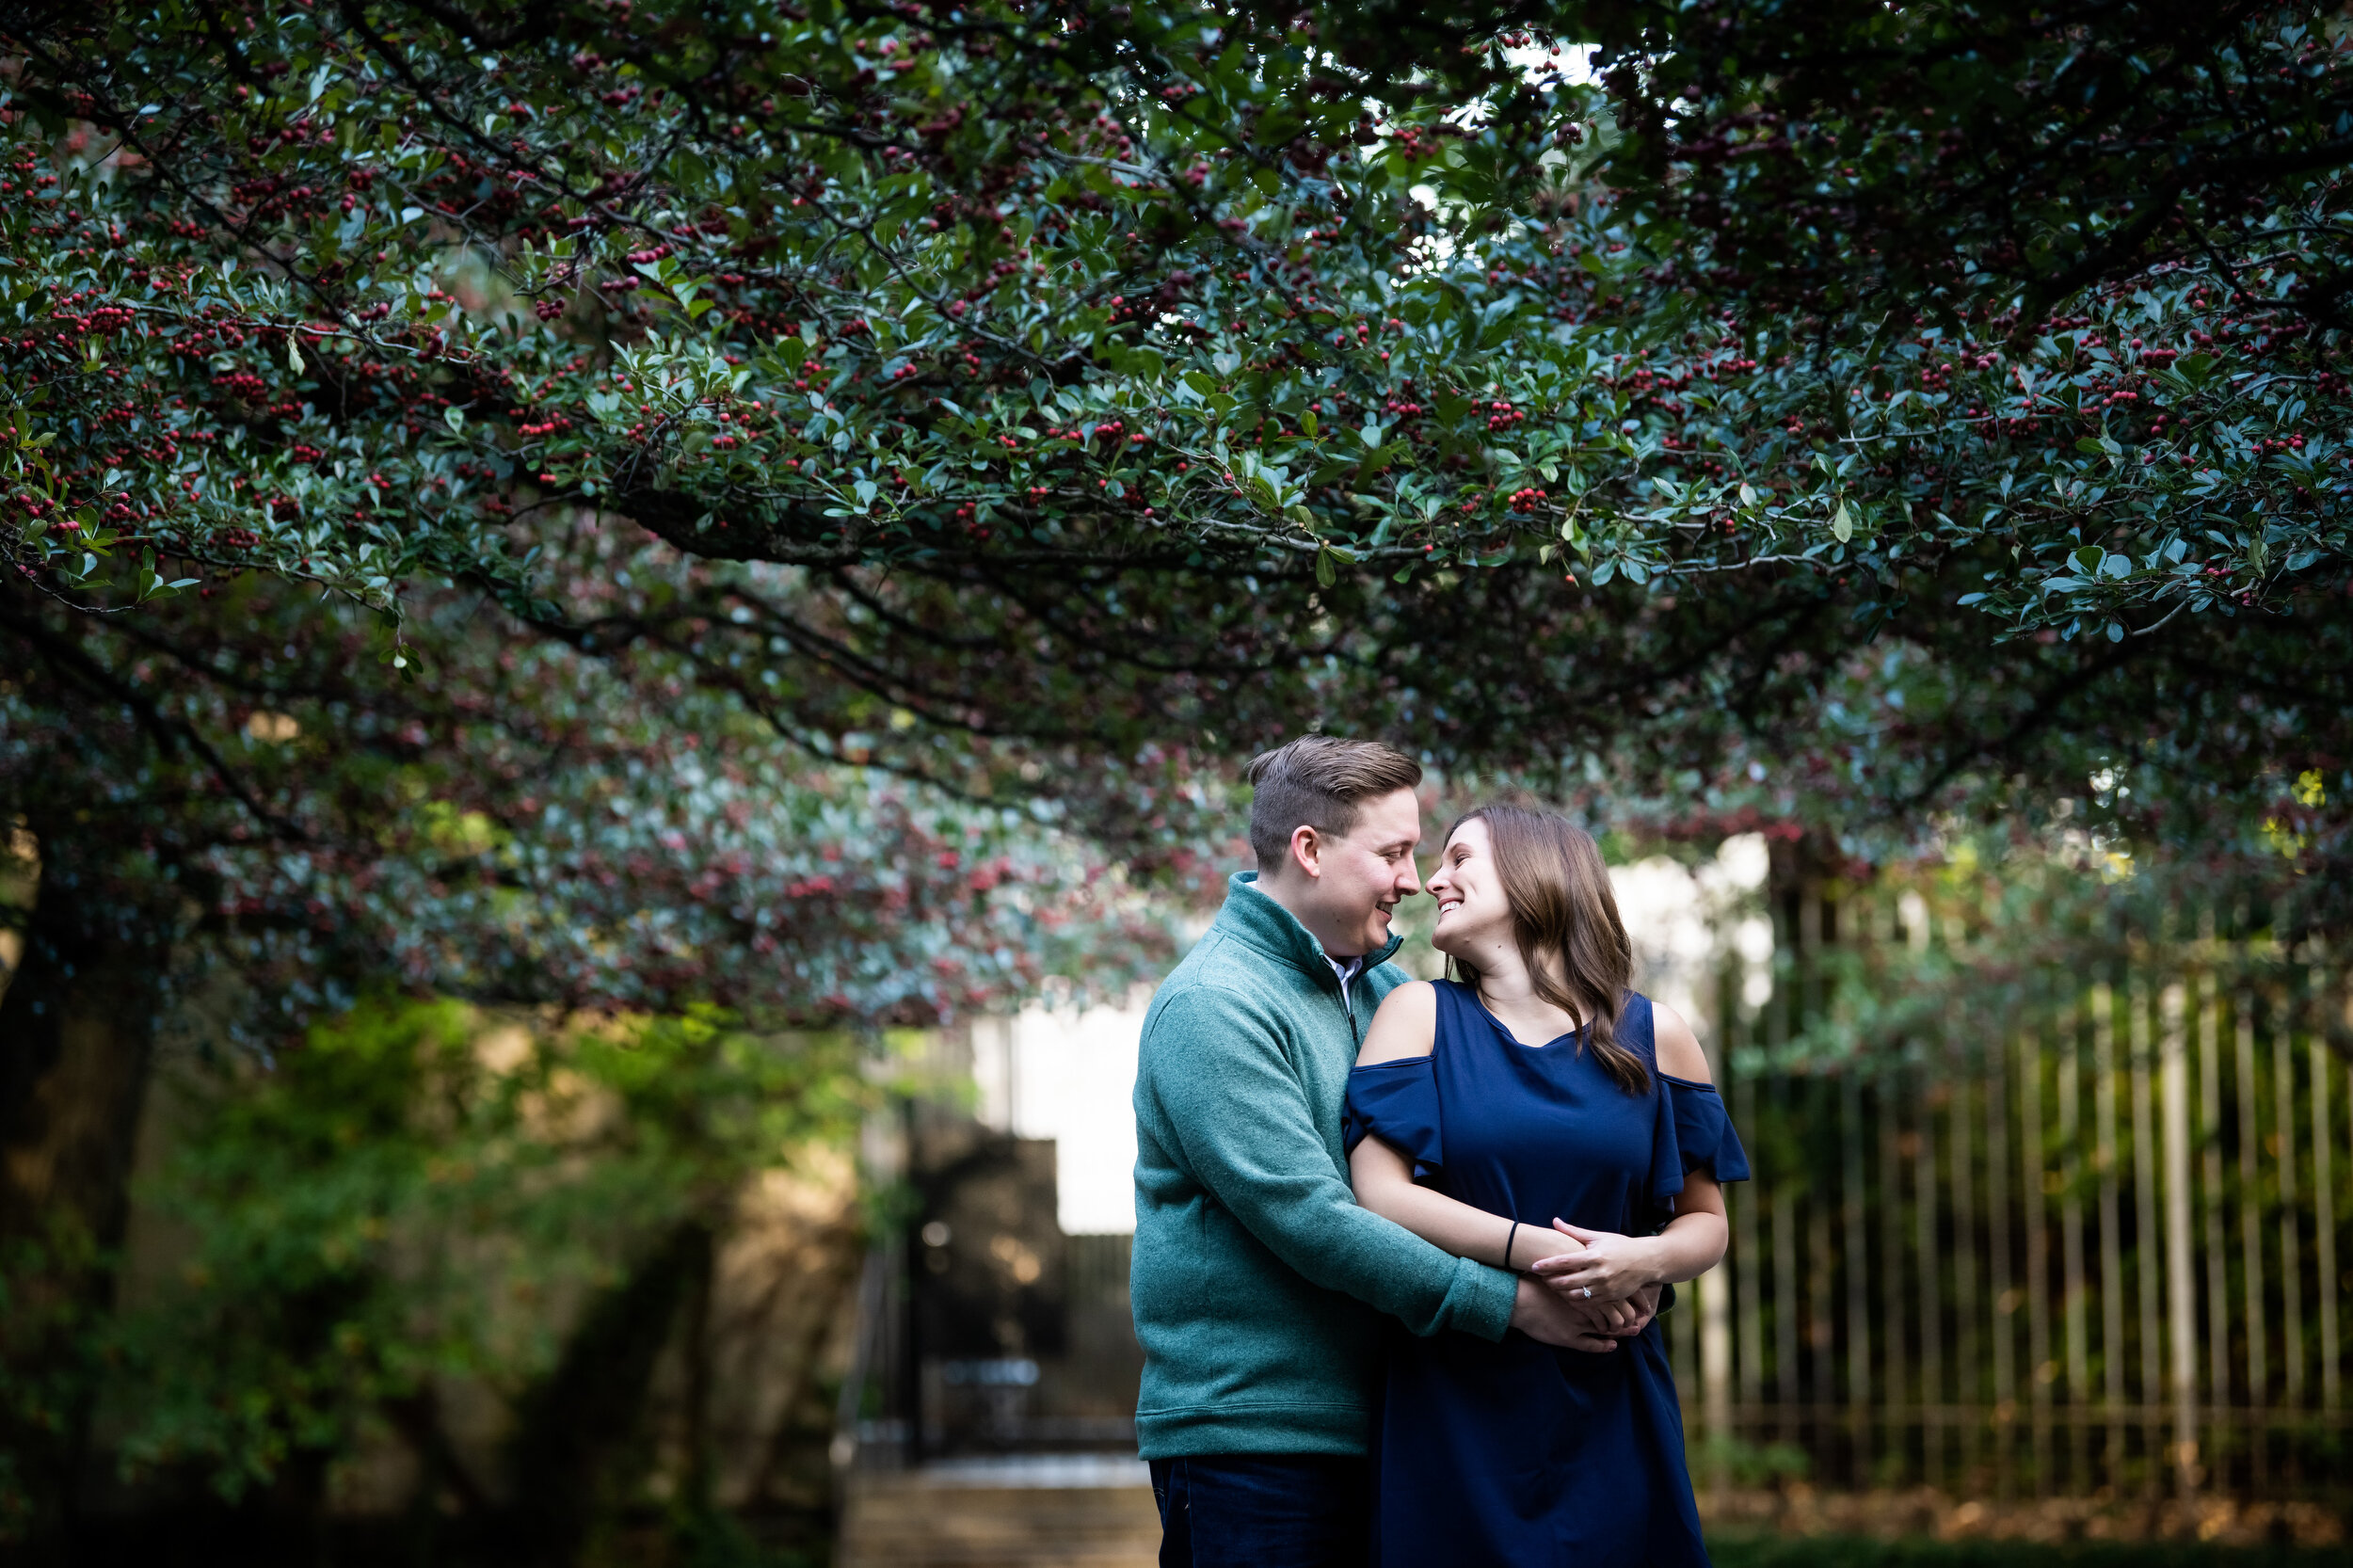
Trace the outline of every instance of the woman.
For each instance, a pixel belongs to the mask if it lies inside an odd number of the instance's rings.
[[[1704,1272],[1723,1255],[1727,1236],[1720,1181],[1746,1178],[1747,1166],[1692,1030],[1674,1013],[1629,991],[1630,948],[1599,853],[1590,837],[1553,813],[1489,805],[1454,824],[1427,888],[1440,903],[1434,943],[1463,980],[1407,984],[1391,993],[1375,1016],[1350,1082],[1347,1132],[1358,1201],[1453,1254],[1541,1276],[1574,1301],[1605,1307]],[[1392,1567],[1504,1565],[1705,1564],[1663,1334],[1652,1324],[1603,1353],[1553,1350],[1513,1332],[1498,1345],[1458,1335],[1392,1337],[1376,1443],[1376,1562]]]

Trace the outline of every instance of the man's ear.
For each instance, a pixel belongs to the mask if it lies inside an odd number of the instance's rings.
[[[1289,853],[1291,864],[1312,879],[1320,879],[1321,840],[1319,831],[1311,825],[1302,824],[1294,829],[1289,840]]]

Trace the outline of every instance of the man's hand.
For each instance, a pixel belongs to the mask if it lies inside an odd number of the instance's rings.
[[[1653,1285],[1643,1288],[1626,1301],[1615,1303],[1572,1303],[1572,1310],[1580,1310],[1591,1316],[1596,1335],[1625,1340],[1640,1336],[1656,1316],[1664,1287]]]
[[[1520,1279],[1509,1325],[1541,1343],[1591,1353],[1605,1353],[1618,1349],[1618,1338],[1597,1331],[1598,1311],[1581,1306],[1573,1307],[1542,1286],[1525,1277]],[[1622,1312],[1633,1304],[1610,1304]]]

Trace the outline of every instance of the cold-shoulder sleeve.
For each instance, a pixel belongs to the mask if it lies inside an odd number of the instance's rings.
[[[1715,1087],[1661,1074],[1662,1111],[1657,1164],[1653,1189],[1663,1195],[1681,1192],[1685,1174],[1705,1168],[1721,1183],[1749,1179],[1752,1172],[1721,1095]]]
[[[1647,1182],[1648,1206],[1653,1224],[1663,1224],[1675,1213],[1675,1198],[1684,1190],[1686,1174],[1705,1167],[1720,1182],[1750,1179],[1751,1171],[1721,1095],[1714,1087],[1657,1072],[1658,1080],[1652,1162]]]
[[[1411,1162],[1417,1182],[1435,1174],[1444,1164],[1441,1111],[1432,1057],[1426,1055],[1356,1067],[1350,1074],[1343,1121],[1345,1146],[1351,1154],[1367,1134],[1376,1135],[1402,1152]]]

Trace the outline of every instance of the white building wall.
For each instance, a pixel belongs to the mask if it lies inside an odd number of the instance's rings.
[[[1058,1216],[1065,1234],[1131,1233],[1134,1228],[1132,1174],[1136,1152],[1131,1099],[1142,1024],[1152,991],[1140,986],[1124,1006],[1083,1009],[1034,1003],[1012,1017],[982,1019],[973,1028],[973,1054],[980,1119],[1021,1137],[1053,1139],[1058,1144]]]

